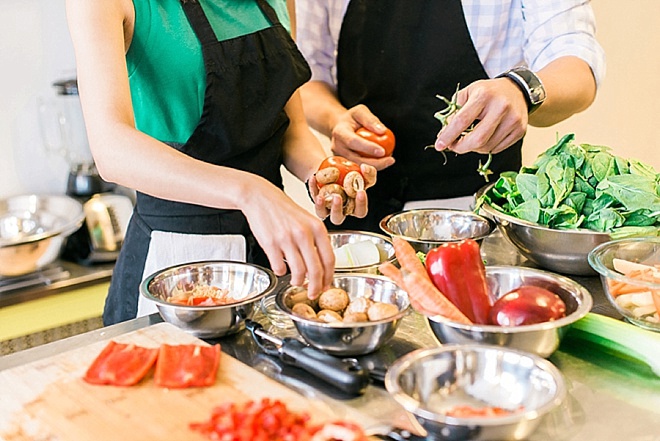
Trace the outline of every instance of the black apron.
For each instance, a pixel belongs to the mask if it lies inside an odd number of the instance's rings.
[[[378,222],[387,215],[401,210],[407,201],[451,198],[472,195],[487,182],[477,171],[479,162],[488,159],[485,155],[474,153],[459,155],[446,151],[446,156],[432,148],[442,124],[433,116],[436,111],[444,109],[445,104],[435,96],[441,95],[451,99],[459,83],[462,88],[477,80],[488,78],[471,39],[460,0],[352,0],[348,6],[340,32],[337,63],[338,98],[345,107],[350,108],[358,104],[366,104],[396,135],[395,164],[379,173],[376,185],[369,190],[369,215],[364,219],[348,218],[340,227],[327,223],[328,228],[355,229],[379,232]],[[494,182],[502,171],[518,170],[521,164],[521,140],[513,146],[495,156],[492,163],[490,180]]]
[[[281,25],[275,12],[265,0],[255,0],[272,26],[261,31],[224,41],[218,40],[199,3],[189,0],[181,3],[193,30],[201,43],[207,82],[201,119],[188,141],[183,145],[170,144],[189,156],[214,164],[242,170],[262,176],[278,187],[283,188],[280,167],[282,163],[282,138],[290,122],[283,108],[294,91],[310,78],[310,69],[286,29]],[[268,267],[268,260],[251,232],[245,216],[239,210],[223,210],[160,199],[138,192],[136,204],[114,272],[104,310],[103,321],[107,325],[135,318],[141,281],[149,248],[151,232],[155,230],[191,234],[238,234],[246,237],[247,261]]]

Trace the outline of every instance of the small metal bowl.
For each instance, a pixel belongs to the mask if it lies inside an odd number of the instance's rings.
[[[611,241],[598,246],[589,254],[588,259],[594,270],[599,273],[605,294],[608,300],[626,321],[648,330],[660,332],[660,321],[655,303],[660,304],[660,282],[646,281],[625,276],[614,268],[613,259],[620,259],[657,268],[660,263],[660,238],[629,238]],[[615,295],[613,289],[616,284],[625,284],[628,294],[624,295]]]
[[[553,229],[543,225],[523,220],[506,214],[492,207],[487,202],[480,207],[479,212],[493,219],[504,235],[519,251],[523,256],[542,268],[564,274],[583,276],[592,276],[596,274],[589,264],[587,259],[589,252],[599,245],[611,240],[610,234],[586,229],[575,229],[567,230]],[[481,190],[478,196],[488,190],[488,188]]]
[[[409,313],[410,305],[407,293],[386,277],[377,275],[357,274],[335,274],[333,286],[346,290],[351,300],[360,297],[366,297],[373,300],[397,305],[399,313],[384,320],[352,323],[327,323],[305,319],[293,313],[290,306],[289,297],[298,291],[298,287],[287,286],[277,293],[276,300],[278,308],[286,313],[293,321],[298,332],[309,345],[333,355],[340,356],[353,356],[364,355],[375,351],[392,338],[405,315]]]
[[[412,414],[433,440],[470,440],[474,441],[521,440],[531,435],[538,426],[544,416],[562,404],[567,395],[565,383],[559,370],[549,362],[537,356],[519,351],[494,346],[473,344],[469,345],[448,345],[437,348],[416,350],[400,358],[389,368],[385,378],[385,388],[402,407]],[[447,411],[459,405],[466,405],[480,409],[486,407],[497,407],[510,411],[508,415],[471,417],[447,416]]]
[[[202,261],[173,266],[159,271],[147,277],[140,285],[140,292],[142,296],[156,303],[157,309],[164,320],[195,336],[202,338],[216,338],[237,332],[244,328],[245,320],[252,317],[254,311],[263,297],[273,291],[278,280],[271,270],[253,264],[230,261]],[[205,306],[185,306],[171,303],[167,300],[177,291],[189,290],[198,285],[206,285],[228,290],[236,301],[227,305]]]
[[[83,204],[68,196],[60,195],[22,195],[0,200],[0,277],[11,277],[24,275],[36,271],[53,262],[59,257],[66,239],[73,233],[81,227],[84,221]]]
[[[392,263],[396,261],[394,249],[392,242],[389,238],[379,234],[363,231],[358,231],[346,230],[344,231],[333,231],[329,232],[329,236],[332,247],[335,249],[348,244],[353,244],[365,241],[370,241],[374,243],[379,250],[380,258],[378,263],[370,265],[343,267],[335,267],[335,273],[345,274],[352,273],[360,273],[379,274],[378,267],[381,263],[388,261]]]
[[[392,214],[387,216],[380,221],[380,229],[391,237],[398,236],[409,242],[416,251],[425,253],[445,242],[454,242],[469,238],[480,242],[494,231],[496,227],[493,221],[485,217],[470,211],[447,209],[415,209]]]
[[[432,332],[442,344],[462,344],[479,343],[496,345],[528,352],[547,358],[556,350],[571,324],[585,316],[590,310],[593,304],[592,296],[586,288],[569,278],[549,272],[532,268],[509,266],[486,266],[486,274],[489,292],[493,300],[523,285],[530,285],[542,287],[558,295],[566,305],[566,316],[557,320],[535,324],[509,327],[477,324],[467,325],[451,321],[439,316],[427,317]]]

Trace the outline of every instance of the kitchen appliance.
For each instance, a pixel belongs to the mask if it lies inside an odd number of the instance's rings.
[[[85,221],[78,231],[69,237],[62,253],[62,258],[83,264],[89,264],[111,262],[117,258],[133,208],[133,201],[128,195],[120,194],[123,188],[107,182],[100,177],[89,147],[78,91],[77,78],[72,78],[53,82],[56,94],[53,98],[41,98],[39,108],[41,133],[45,148],[48,152],[64,159],[68,165],[68,175],[66,189],[66,194],[76,199],[83,204]]]
[[[102,263],[115,261],[119,253],[133,209],[133,203],[129,197],[122,195],[110,193],[103,193],[94,195],[82,204],[85,217],[84,225],[69,237],[62,253],[62,258],[84,264]]]
[[[69,167],[69,173],[67,181],[66,194],[75,197],[89,197],[97,193],[112,191],[116,186],[104,181],[100,176],[94,163],[87,139],[83,115],[78,93],[77,79],[73,78],[54,82],[56,93],[55,97],[40,99],[39,108],[41,134],[46,150],[51,153],[64,158]]]

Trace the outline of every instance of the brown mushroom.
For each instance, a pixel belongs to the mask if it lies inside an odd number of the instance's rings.
[[[366,315],[368,308],[374,303],[371,299],[364,297],[359,297],[350,301],[350,302],[346,309],[345,314],[352,313],[365,313]]]
[[[315,175],[317,183],[321,186],[334,183],[339,179],[340,173],[339,169],[336,167],[327,167],[317,171]]]
[[[343,311],[348,305],[350,300],[348,295],[346,291],[340,288],[331,288],[321,293],[321,294],[318,300],[320,309],[325,309],[335,311]]]
[[[369,308],[367,312],[370,321],[377,321],[389,318],[395,315],[400,311],[397,305],[387,303],[379,302],[374,302]]]
[[[319,196],[324,200],[326,209],[331,209],[332,205],[333,195],[337,194],[341,196],[343,203],[348,199],[343,187],[338,184],[328,184],[321,187],[319,191]]]
[[[316,317],[321,321],[327,323],[335,323],[342,322],[342,316],[335,311],[324,309],[319,311]]]
[[[346,323],[352,323],[365,322],[369,321],[368,315],[366,313],[356,312],[346,312],[343,317],[343,321]]]
[[[293,306],[292,310],[293,314],[300,317],[305,319],[312,320],[317,319],[317,315],[313,308],[309,305],[305,303],[298,303]]]
[[[343,182],[343,188],[349,198],[355,198],[358,191],[365,189],[364,179],[361,173],[356,171],[349,171],[345,176]]]

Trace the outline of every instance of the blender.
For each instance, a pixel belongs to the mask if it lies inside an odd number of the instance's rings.
[[[84,264],[113,262],[118,255],[133,208],[133,200],[127,195],[120,194],[125,188],[104,181],[100,176],[94,162],[89,146],[80,102],[78,94],[77,79],[74,78],[55,82],[56,96],[48,99],[42,99],[39,106],[40,126],[45,147],[48,152],[64,158],[68,165],[68,175],[66,189],[66,194],[82,202],[85,216],[84,225],[67,239],[62,255],[64,259]]]

